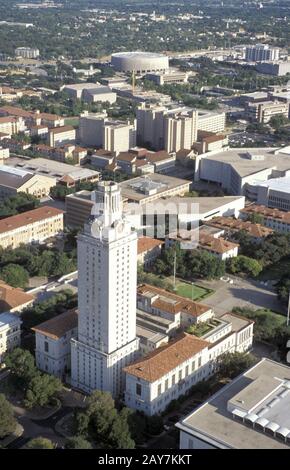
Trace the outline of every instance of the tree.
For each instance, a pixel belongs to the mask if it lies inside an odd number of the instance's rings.
[[[284,275],[277,284],[276,287],[277,294],[280,301],[287,305],[289,299],[290,285],[290,280],[289,273],[288,275]]]
[[[147,431],[148,433],[153,435],[157,435],[161,433],[163,429],[163,420],[161,416],[158,415],[154,415],[147,418]]]
[[[256,361],[253,355],[245,353],[236,352],[232,353],[227,352],[218,357],[217,360],[218,372],[220,376],[224,378],[228,378],[232,379],[251,367],[253,366]]]
[[[74,430],[76,435],[79,435],[83,437],[87,437],[88,433],[89,426],[90,420],[90,416],[85,412],[77,410],[74,415]]]
[[[62,387],[61,381],[57,378],[53,376],[46,374],[42,374],[38,372],[31,380],[28,385],[25,398],[24,403],[27,408],[32,408],[36,406],[43,407],[49,403],[50,399],[56,395],[60,391]]]
[[[92,393],[88,400],[88,405],[87,412],[90,418],[90,422],[89,426],[91,434],[99,439],[103,439],[108,435],[110,431],[117,414],[114,401],[110,393],[106,392],[102,392],[97,390]]]
[[[263,268],[260,262],[256,260],[243,255],[236,256],[238,257],[228,259],[227,262],[227,270],[233,274],[239,273],[240,274],[245,274],[248,276],[256,277],[259,275]]]
[[[74,425],[74,429],[77,435],[85,439],[89,437],[100,446],[107,448],[134,448],[135,444],[130,432],[129,422],[129,418],[131,414],[131,410],[124,408],[119,412],[116,410],[114,401],[110,393],[106,392],[96,391],[91,394],[88,400],[86,409],[75,413]]]
[[[233,311],[249,319],[254,321],[254,334],[255,340],[267,342],[273,346],[276,346],[282,357],[285,357],[285,351],[287,342],[290,336],[290,327],[286,327],[286,318],[282,315],[278,314],[267,309],[259,309],[255,310],[248,308],[242,308],[236,307]]]
[[[113,421],[110,432],[108,438],[108,444],[111,448],[120,449],[134,449],[135,445],[134,441],[131,437],[128,422],[128,417],[129,409],[123,408],[120,413],[116,415]]]
[[[92,446],[89,441],[88,441],[82,436],[78,435],[78,436],[73,437],[66,440],[65,447],[67,449],[92,449]]]
[[[38,437],[33,439],[32,439],[26,444],[26,448],[29,449],[54,449],[55,447],[55,446],[52,441],[46,438],[42,437]]]
[[[17,195],[6,198],[0,204],[0,218],[7,217],[30,210],[37,208],[40,204],[40,201],[34,196],[20,191]]]
[[[271,127],[272,127],[277,130],[281,127],[287,124],[290,121],[282,114],[278,114],[271,117],[270,122]]]
[[[29,381],[36,375],[37,371],[35,365],[35,361],[33,355],[29,351],[19,348],[15,348],[12,352],[7,354],[5,357],[5,363],[7,367],[11,370],[12,377],[14,378],[16,385],[20,388],[26,387]]]
[[[264,218],[262,214],[257,213],[253,213],[249,215],[247,219],[249,221],[252,223],[257,224],[261,224],[261,226],[264,222]]]
[[[1,277],[4,281],[5,282],[11,286],[15,287],[19,287],[23,288],[27,286],[29,281],[29,276],[27,271],[21,266],[12,263],[7,265],[1,270],[0,275]]]
[[[6,398],[4,394],[0,394],[0,439],[1,439],[10,434],[14,432],[16,427],[16,421],[14,417],[13,410],[11,405]]]

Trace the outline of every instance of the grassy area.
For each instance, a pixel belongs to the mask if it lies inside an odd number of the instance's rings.
[[[73,117],[69,118],[65,118],[64,121],[65,125],[76,127],[80,126],[79,125],[79,117]]]
[[[217,326],[221,324],[219,320],[212,319],[207,322],[202,322],[188,327],[186,331],[190,334],[200,337],[208,333],[212,330]]]
[[[258,277],[259,280],[264,280],[262,281],[271,280],[279,280],[285,273],[290,272],[290,257],[288,257],[283,259],[277,263],[263,270]]]
[[[194,300],[201,300],[205,298],[214,293],[214,290],[201,287],[200,286],[182,281],[177,280],[176,285],[176,293],[181,296],[184,297]]]

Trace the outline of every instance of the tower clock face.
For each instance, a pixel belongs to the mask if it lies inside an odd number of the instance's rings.
[[[121,234],[123,232],[124,228],[124,222],[122,221],[118,221],[116,228],[117,233]]]
[[[94,236],[100,233],[100,232],[103,228],[104,224],[102,220],[98,219],[94,221],[91,227],[91,234]]]

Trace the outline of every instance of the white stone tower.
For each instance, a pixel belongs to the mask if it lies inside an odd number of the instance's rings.
[[[90,392],[96,389],[111,392],[114,397],[118,397],[124,388],[122,368],[135,359],[139,346],[139,341],[136,337],[136,295],[137,273],[137,233],[131,230],[131,226],[122,216],[121,194],[117,184],[112,182],[100,182],[97,189],[93,194],[94,205],[90,219],[85,225],[84,230],[78,237],[78,306],[79,310],[78,331],[78,340],[72,340],[72,351],[71,378],[73,386],[86,392]]]

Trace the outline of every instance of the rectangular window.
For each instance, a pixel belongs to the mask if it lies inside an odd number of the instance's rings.
[[[202,366],[201,365],[201,357],[199,357],[198,360],[198,367]]]
[[[162,391],[162,386],[160,383],[158,386],[158,396],[161,395]]]
[[[165,391],[169,390],[168,389],[168,379],[166,379],[165,382]]]
[[[182,370],[180,370],[179,373],[179,380],[182,380]]]
[[[45,352],[49,352],[49,345],[47,341],[45,341],[44,344],[44,348]]]
[[[176,381],[176,378],[175,373],[172,377],[172,386],[175,385]]]
[[[142,390],[141,384],[137,383],[136,386],[136,395],[141,396]]]
[[[192,364],[192,372],[196,371],[195,370],[195,361],[193,361]]]

